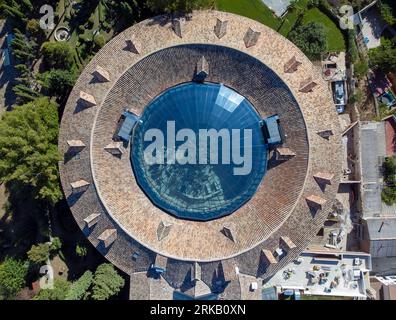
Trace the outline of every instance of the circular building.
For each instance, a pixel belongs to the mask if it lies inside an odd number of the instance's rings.
[[[270,28],[244,17],[218,11],[198,11],[184,17],[159,16],[139,23],[121,33],[105,46],[91,61],[78,80],[69,98],[63,116],[58,148],[64,157],[60,165],[62,186],[73,216],[89,240],[106,258],[131,277],[131,299],[198,297],[212,294],[227,299],[248,299],[253,297],[245,283],[268,278],[298,256],[316,235],[331,210],[340,179],[341,157],[340,130],[336,113],[328,87],[312,64],[296,46]],[[157,282],[158,275],[165,278],[166,282]]]

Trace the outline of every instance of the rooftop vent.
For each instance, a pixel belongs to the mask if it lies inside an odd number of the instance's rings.
[[[307,201],[309,206],[311,206],[315,208],[322,209],[324,205],[327,201],[327,200],[319,196],[314,195],[310,195],[312,196],[306,197],[306,201]]]
[[[266,260],[270,265],[278,263],[277,262],[277,261],[271,251],[267,250],[268,249],[263,249],[262,251],[263,255]]]
[[[277,148],[276,149],[276,160],[281,161],[286,161],[296,156],[296,153],[289,148],[287,147],[279,147]]]
[[[117,238],[117,230],[115,229],[106,229],[103,233],[99,235],[98,240],[100,241],[104,244],[105,248],[108,248]]]
[[[286,236],[282,236],[281,238],[280,236],[280,241],[282,245],[286,250],[287,251],[291,250],[292,249],[296,248],[296,245],[292,242],[290,238]]]
[[[222,230],[221,229],[221,233],[231,240],[231,241],[235,242],[236,240],[234,233],[230,227],[224,226]]]
[[[244,37],[244,41],[246,48],[252,47],[253,46],[257,44],[259,38],[261,33],[259,32],[254,31],[253,29],[249,28]]]
[[[217,19],[216,26],[215,24],[214,31],[215,35],[220,39],[225,36],[225,35],[227,32],[228,21],[223,21],[219,19]]]
[[[118,156],[122,155],[124,151],[123,144],[122,142],[111,142],[111,143],[104,147],[104,149],[108,152],[113,155]]]
[[[191,271],[192,279],[190,279],[194,282],[200,281],[201,280],[201,276],[202,272],[201,271],[201,267],[198,262],[194,262],[194,264]]]
[[[76,150],[74,151],[79,151],[85,148],[87,146],[80,140],[67,140],[67,142],[69,149]]]
[[[157,229],[157,235],[158,241],[161,241],[169,235],[170,230],[172,226],[172,224],[167,222],[161,221]]]
[[[300,86],[299,91],[304,93],[308,93],[313,91],[313,90],[317,85],[317,83],[313,81],[312,77],[311,76],[300,83]]]
[[[289,61],[285,63],[284,68],[284,72],[287,73],[293,73],[297,71],[299,66],[302,64],[301,62],[297,60],[295,56],[293,56]]]
[[[105,69],[98,65],[95,70],[93,74],[96,79],[101,82],[109,82],[110,80],[110,76],[109,72]]]
[[[88,217],[84,219],[84,220],[86,227],[90,228],[95,225],[98,221],[99,220],[100,214],[95,213],[88,216]]]
[[[75,193],[79,193],[83,192],[87,190],[90,184],[90,183],[84,180],[80,180],[73,182],[70,184],[72,189],[72,192]]]
[[[167,263],[167,259],[166,257],[159,254],[157,254],[156,257],[154,264],[152,264],[151,268],[157,273],[161,274],[165,272],[166,270]]]
[[[79,102],[86,107],[92,107],[97,105],[97,104],[94,97],[90,94],[87,93],[83,91],[80,91]]]
[[[137,42],[130,39],[126,40],[126,50],[127,50],[133,53],[138,54],[140,53],[138,47]]]
[[[209,75],[209,65],[207,61],[204,56],[202,56],[197,63],[196,68],[196,74],[197,80],[202,81]]]
[[[319,172],[315,174],[314,175],[315,180],[319,183],[324,183],[330,185],[331,185],[331,182],[335,175],[327,172]]]
[[[173,19],[172,24],[172,28],[175,33],[178,37],[182,38],[182,34],[183,24],[182,26],[183,22],[182,19]]]
[[[334,135],[333,131],[331,130],[326,130],[322,131],[318,131],[317,134],[321,137],[325,139],[329,140],[330,137]]]

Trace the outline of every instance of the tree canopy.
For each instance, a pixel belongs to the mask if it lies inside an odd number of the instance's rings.
[[[5,261],[0,264],[0,300],[13,299],[20,291],[24,287],[25,283],[25,279],[27,274],[27,266],[23,261],[15,260],[10,258],[6,258]]]
[[[214,6],[214,0],[147,0],[147,3],[150,9],[156,12],[168,12],[166,13],[175,12],[190,12],[193,10],[200,9],[209,8]]]
[[[384,177],[385,185],[382,191],[382,201],[386,203],[388,205],[392,205],[396,203],[396,157],[389,157],[387,158],[386,158],[383,164],[383,173]]]
[[[91,296],[93,300],[107,300],[112,296],[117,294],[121,289],[125,283],[124,279],[118,274],[113,265],[108,263],[104,263],[98,267],[94,275],[92,292]]]
[[[54,285],[53,289],[41,289],[38,293],[33,299],[34,300],[65,300],[67,294],[70,288],[71,284],[70,282],[61,278],[56,278],[54,281]]]
[[[396,47],[395,43],[389,40],[385,39],[381,41],[381,46],[370,50],[369,55],[371,65],[375,66],[381,70],[385,72],[396,72]]]
[[[62,193],[60,189],[58,174],[58,162],[60,158],[57,147],[57,141],[59,126],[57,105],[49,101],[48,98],[40,98],[21,106],[15,107],[13,111],[5,113],[0,122],[0,183],[15,182],[32,187],[33,196],[37,199],[44,199],[53,204],[62,198]]]
[[[320,59],[322,53],[326,51],[327,45],[325,29],[323,25],[315,22],[311,22],[305,25],[301,25],[297,27],[289,33],[289,39],[295,44],[312,60],[316,60]]]
[[[37,245],[33,245],[31,248],[27,253],[29,260],[33,262],[33,263],[37,263],[39,264],[44,263],[49,259],[50,255],[50,244],[48,243],[41,243]]]
[[[91,286],[93,280],[93,276],[92,272],[88,270],[80,277],[77,281],[73,282],[67,294],[65,299],[68,300],[81,300],[87,298],[88,294],[89,291],[88,291]]]
[[[50,68],[61,69],[67,69],[71,68],[74,62],[74,57],[72,49],[66,42],[47,42],[43,44],[42,50],[44,61]]]
[[[39,75],[39,80],[42,86],[47,90],[49,95],[53,96],[62,97],[66,96],[72,88],[75,82],[76,78],[76,73],[74,69],[69,70],[55,69],[51,70]]]

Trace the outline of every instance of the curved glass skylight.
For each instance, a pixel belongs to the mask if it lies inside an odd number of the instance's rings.
[[[209,84],[187,83],[169,89],[156,98],[147,106],[135,128],[132,139],[131,159],[137,182],[154,204],[177,217],[194,220],[209,220],[232,213],[252,197],[257,189],[266,171],[268,149],[260,125],[260,117],[248,100],[233,90],[220,84]]]

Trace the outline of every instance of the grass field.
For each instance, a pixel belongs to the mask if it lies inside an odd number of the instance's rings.
[[[322,24],[325,26],[327,38],[327,46],[329,51],[345,51],[346,46],[344,37],[342,33],[336,24],[327,16],[318,9],[314,8],[307,11],[304,16],[303,20],[303,24],[306,24],[310,22],[317,22]]]
[[[273,15],[270,9],[260,0],[241,0],[237,1],[233,0],[216,0],[217,9],[245,16],[260,22],[268,26],[277,31],[286,37],[295,24],[298,18],[298,10],[293,10],[288,12],[282,20]],[[344,37],[336,24],[325,14],[315,7],[305,12],[302,22],[305,24],[313,21],[321,23],[325,26],[327,36],[328,50],[331,51],[345,51],[346,46]],[[305,8],[308,4],[308,0],[299,0],[296,5],[301,8]]]
[[[272,11],[266,6],[265,6],[261,0],[244,0],[240,1],[232,0],[216,0],[216,6],[218,10],[225,11],[237,14],[248,17],[252,19],[260,22],[276,30],[280,25],[281,21],[277,17],[273,15]]]

